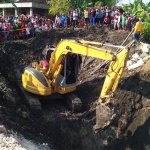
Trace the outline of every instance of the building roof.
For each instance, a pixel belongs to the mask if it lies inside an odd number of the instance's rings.
[[[45,9],[49,9],[50,6],[46,4],[44,4],[33,2],[18,2],[14,3],[18,8],[36,8]],[[13,7],[12,3],[0,3],[0,8],[14,8],[14,5]]]

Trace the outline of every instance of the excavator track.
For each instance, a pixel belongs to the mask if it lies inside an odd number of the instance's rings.
[[[26,103],[29,107],[31,112],[35,114],[40,114],[42,109],[41,106],[41,104],[38,98],[37,98],[28,92],[24,90],[24,89],[21,84],[19,86],[23,96],[24,96],[24,99]]]
[[[80,112],[82,109],[82,102],[79,97],[78,97],[73,93],[67,93],[66,95],[65,93],[63,100],[64,98],[64,101],[72,112]]]
[[[26,104],[29,108],[32,113],[37,114],[41,113],[42,107],[41,109],[41,104],[39,100],[35,95],[30,93],[25,90],[24,89],[22,85],[21,77],[22,75],[22,71],[21,73],[20,69],[16,68],[18,69],[14,69],[16,79],[17,83],[18,87],[19,85],[19,91],[21,92],[21,96],[22,95],[24,100]]]
[[[55,93],[48,96],[43,96],[37,95],[30,93],[23,88],[21,79],[22,73],[20,70],[21,69],[16,68],[18,69],[14,69],[15,74],[18,86],[19,86],[19,91],[20,89],[21,94],[23,97],[26,104],[29,108],[32,113],[36,114],[40,114],[42,110],[42,109],[41,105],[40,100],[45,100],[50,99],[48,100],[55,99],[62,99],[66,104],[70,111],[71,110],[73,112],[80,112],[82,109],[82,103],[80,99],[73,93],[69,93],[62,95],[58,93]]]

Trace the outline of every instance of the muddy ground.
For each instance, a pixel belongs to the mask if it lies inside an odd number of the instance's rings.
[[[76,93],[81,99],[83,103],[83,110],[79,113],[72,113],[62,100],[41,101],[42,107],[42,115],[35,115],[31,113],[29,109],[25,104],[22,96],[19,91],[13,71],[17,66],[22,69],[34,61],[40,61],[43,56],[42,52],[47,45],[55,47],[61,38],[79,37],[88,40],[121,45],[122,43],[129,33],[128,31],[113,31],[109,28],[104,26],[102,27],[92,27],[81,29],[60,29],[42,33],[35,38],[25,41],[9,41],[0,43],[0,72],[1,70],[0,79],[0,124],[4,124],[8,128],[18,132],[25,136],[27,139],[42,143],[47,143],[55,150],[113,150],[135,150],[150,149],[150,102],[150,95],[149,91],[150,87],[150,60],[144,66],[132,71],[125,70],[124,74],[117,90],[114,96],[114,103],[118,109],[118,116],[107,128],[96,133],[93,130],[93,126],[96,122],[95,117],[96,116],[94,106],[95,101],[98,99],[103,83],[105,75],[108,66],[104,66],[92,74],[96,67],[100,65],[105,60],[95,59],[88,57],[83,57],[84,62],[82,67],[80,68],[78,80],[78,87]],[[128,39],[126,44],[132,40],[132,37]]]

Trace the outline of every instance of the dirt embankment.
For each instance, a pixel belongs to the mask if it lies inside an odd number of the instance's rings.
[[[53,30],[49,32],[45,32],[39,35],[35,39],[31,39],[27,41],[9,41],[1,44],[0,59],[1,66],[0,69],[2,73],[0,77],[0,85],[1,89],[0,96],[0,104],[1,108],[0,117],[0,123],[5,125],[10,128],[23,134],[26,138],[41,142],[47,143],[55,149],[64,150],[100,150],[111,149],[109,150],[132,149],[139,150],[150,147],[149,127],[150,123],[149,118],[150,111],[149,106],[150,97],[149,92],[150,82],[150,73],[146,67],[131,72],[126,71],[115,94],[115,98],[114,103],[118,109],[118,118],[106,129],[95,134],[93,130],[93,125],[95,125],[95,110],[93,109],[93,103],[98,99],[104,80],[106,69],[104,67],[91,74],[95,68],[100,65],[103,61],[98,59],[94,59],[90,57],[83,57],[85,60],[83,67],[80,69],[78,81],[78,87],[76,93],[81,99],[83,103],[83,111],[77,114],[71,113],[63,102],[59,100],[47,101],[41,101],[43,111],[41,116],[36,116],[31,114],[28,108],[24,103],[22,96],[18,93],[17,86],[15,86],[15,78],[13,75],[13,67],[19,67],[23,68],[34,61],[39,61],[43,57],[42,52],[46,45],[55,46],[59,42],[61,38],[69,38],[74,37],[81,38],[92,41],[96,41],[120,45],[129,33],[128,31],[112,31],[107,27],[91,27],[87,29],[65,30]]]

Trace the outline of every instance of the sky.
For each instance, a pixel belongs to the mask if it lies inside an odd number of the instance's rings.
[[[125,4],[133,3],[135,1],[133,0],[119,0],[122,2],[118,3],[118,5]],[[149,2],[150,0],[141,0],[144,2],[142,3],[146,3],[145,4]]]

